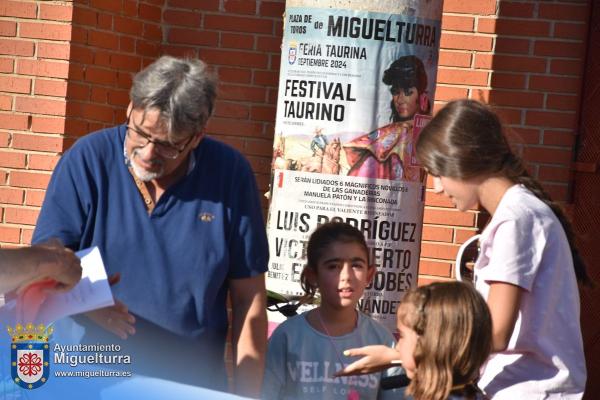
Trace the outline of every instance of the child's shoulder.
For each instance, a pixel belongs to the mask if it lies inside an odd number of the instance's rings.
[[[302,332],[309,327],[306,318],[306,312],[301,314],[291,317],[287,319],[278,325],[273,332],[272,337],[285,334],[292,333],[297,334],[300,332]]]

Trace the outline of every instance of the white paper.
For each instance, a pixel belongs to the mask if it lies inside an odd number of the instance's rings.
[[[65,317],[89,311],[114,305],[114,301],[103,262],[98,247],[94,247],[77,252],[76,255],[81,259],[82,275],[80,282],[71,290],[67,292],[54,292],[47,294],[45,301],[42,304],[35,319],[35,323],[43,323],[47,324]],[[16,299],[6,304],[6,308],[15,308]]]

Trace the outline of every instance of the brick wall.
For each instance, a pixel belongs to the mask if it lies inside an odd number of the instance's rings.
[[[50,172],[61,152],[86,132],[123,121],[131,75],[160,54],[197,55],[213,66],[221,78],[220,94],[214,117],[207,128],[209,133],[241,150],[251,160],[261,191],[266,191],[269,179],[277,87],[284,1],[218,0],[80,0],[73,2],[27,1],[0,1],[0,247],[28,243]],[[569,201],[570,166],[577,129],[577,115],[585,46],[589,0],[565,1],[445,0],[436,103],[436,109],[451,99],[468,97],[491,102],[519,136],[520,150],[528,161],[532,173],[539,178],[554,197],[563,201]],[[458,248],[483,222],[477,210],[459,212],[442,196],[428,192],[423,240],[420,282],[452,276],[452,263]]]

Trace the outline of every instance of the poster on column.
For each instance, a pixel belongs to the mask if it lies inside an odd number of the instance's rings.
[[[284,294],[302,294],[298,279],[305,263],[307,239],[317,226],[333,219],[351,223],[364,233],[369,249],[370,262],[377,266],[377,272],[360,303],[360,309],[394,330],[396,308],[404,293],[417,282],[424,201],[424,174],[415,157],[415,141],[422,127],[429,121],[435,90],[441,29],[442,0],[359,1],[355,0],[287,0],[286,5],[274,143],[271,199],[267,228],[269,237],[270,255],[267,289]],[[270,320],[278,318],[270,314]]]

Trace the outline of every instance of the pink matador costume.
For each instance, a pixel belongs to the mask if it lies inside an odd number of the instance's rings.
[[[354,139],[343,146],[350,169],[347,175],[352,176],[396,180],[420,181],[420,168],[412,163],[413,151],[413,126],[412,121],[392,123]]]

